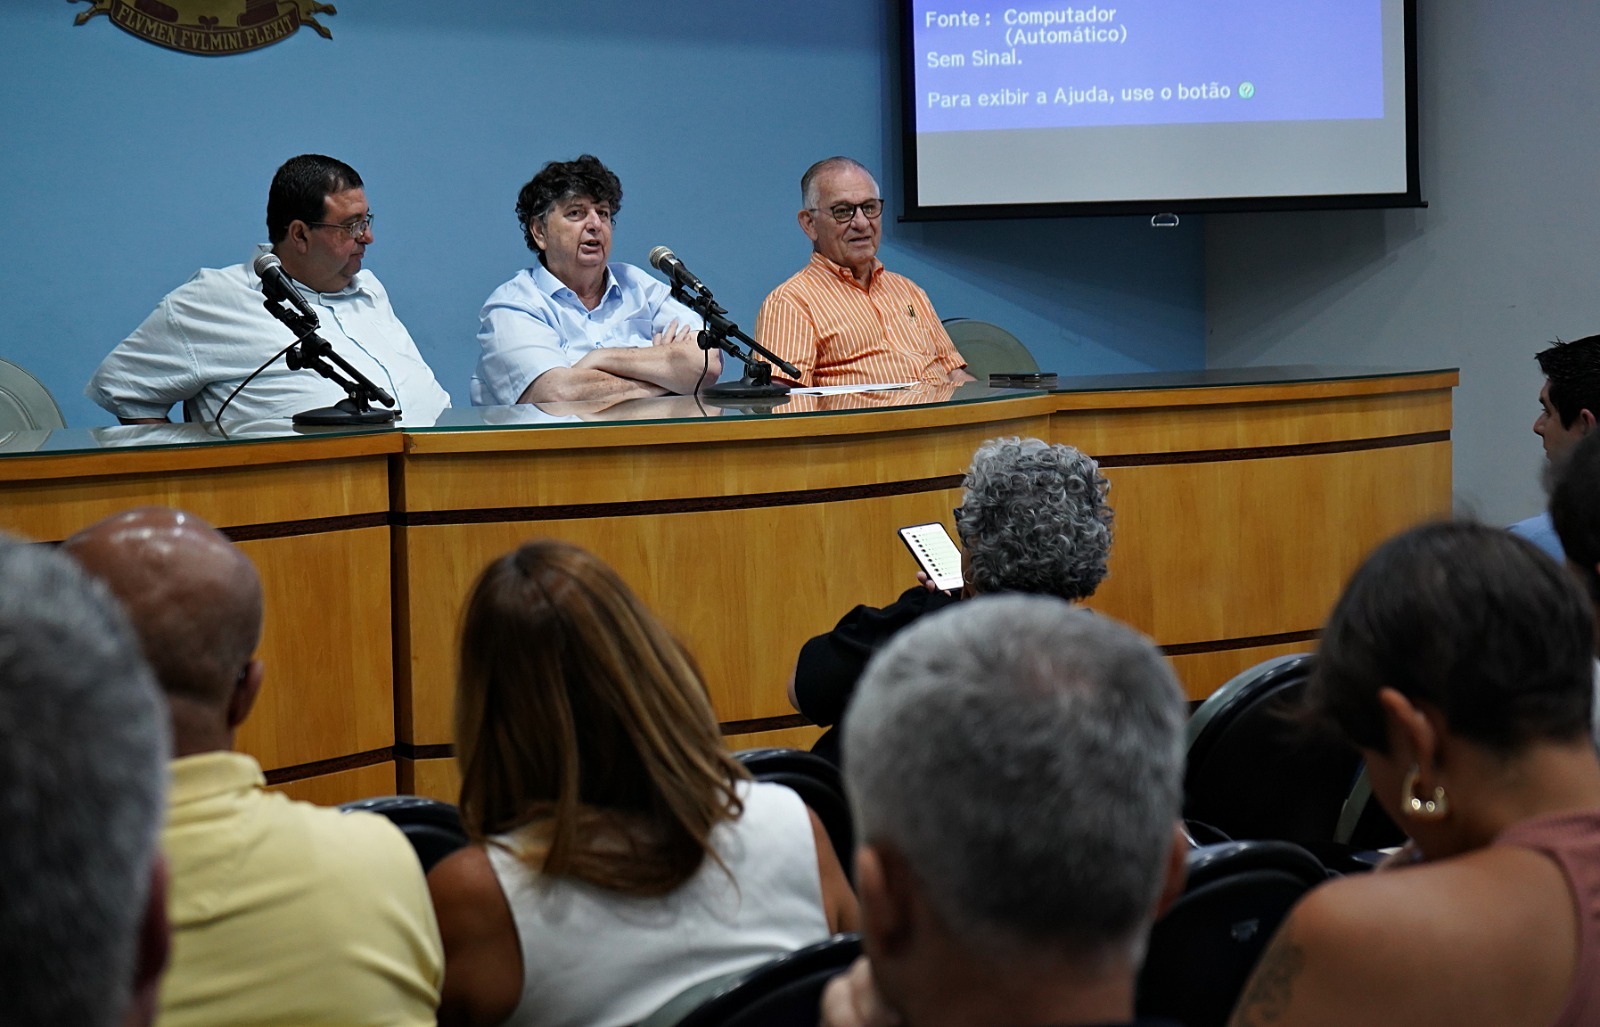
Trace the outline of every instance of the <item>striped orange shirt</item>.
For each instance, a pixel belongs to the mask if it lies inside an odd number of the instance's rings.
[[[806,267],[771,292],[760,307],[755,332],[757,341],[797,367],[801,386],[849,385],[905,381],[944,383],[952,371],[966,367],[924,292],[909,279],[886,270],[878,261],[865,289],[857,283],[851,271],[814,252]]]

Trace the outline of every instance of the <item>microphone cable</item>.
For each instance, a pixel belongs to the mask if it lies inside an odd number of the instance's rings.
[[[230,392],[213,419],[213,423],[219,432],[226,436],[226,432],[221,425],[222,415],[241,390],[268,367],[282,357],[291,349],[302,341],[305,335],[291,342],[263,363]]]

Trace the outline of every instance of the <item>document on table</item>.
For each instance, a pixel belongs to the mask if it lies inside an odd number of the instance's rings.
[[[889,383],[870,383],[864,384],[793,388],[789,391],[794,395],[834,395],[899,390],[909,388],[918,383],[914,381]]]

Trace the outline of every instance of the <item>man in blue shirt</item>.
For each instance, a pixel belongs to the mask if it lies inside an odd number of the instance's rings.
[[[1539,396],[1541,410],[1533,426],[1534,432],[1541,437],[1547,460],[1547,475],[1561,467],[1573,449],[1596,425],[1596,411],[1600,411],[1600,334],[1564,343],[1559,342],[1535,356],[1546,379]],[[1512,532],[1529,540],[1559,561],[1566,558],[1546,512],[1509,526]]]
[[[595,157],[585,154],[570,162],[549,162],[520,191],[516,211],[527,245],[540,259],[494,291],[481,310],[480,358],[469,388],[473,405],[624,399],[687,393],[715,380],[721,369],[720,353],[701,351],[697,338],[700,320],[688,307],[669,296],[669,287],[633,265],[609,262],[613,225],[623,197],[619,179]]]

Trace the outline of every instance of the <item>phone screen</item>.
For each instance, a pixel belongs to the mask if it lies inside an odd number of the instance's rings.
[[[898,533],[922,568],[939,590],[956,591],[963,587],[960,550],[941,523],[929,523],[900,528]]]

